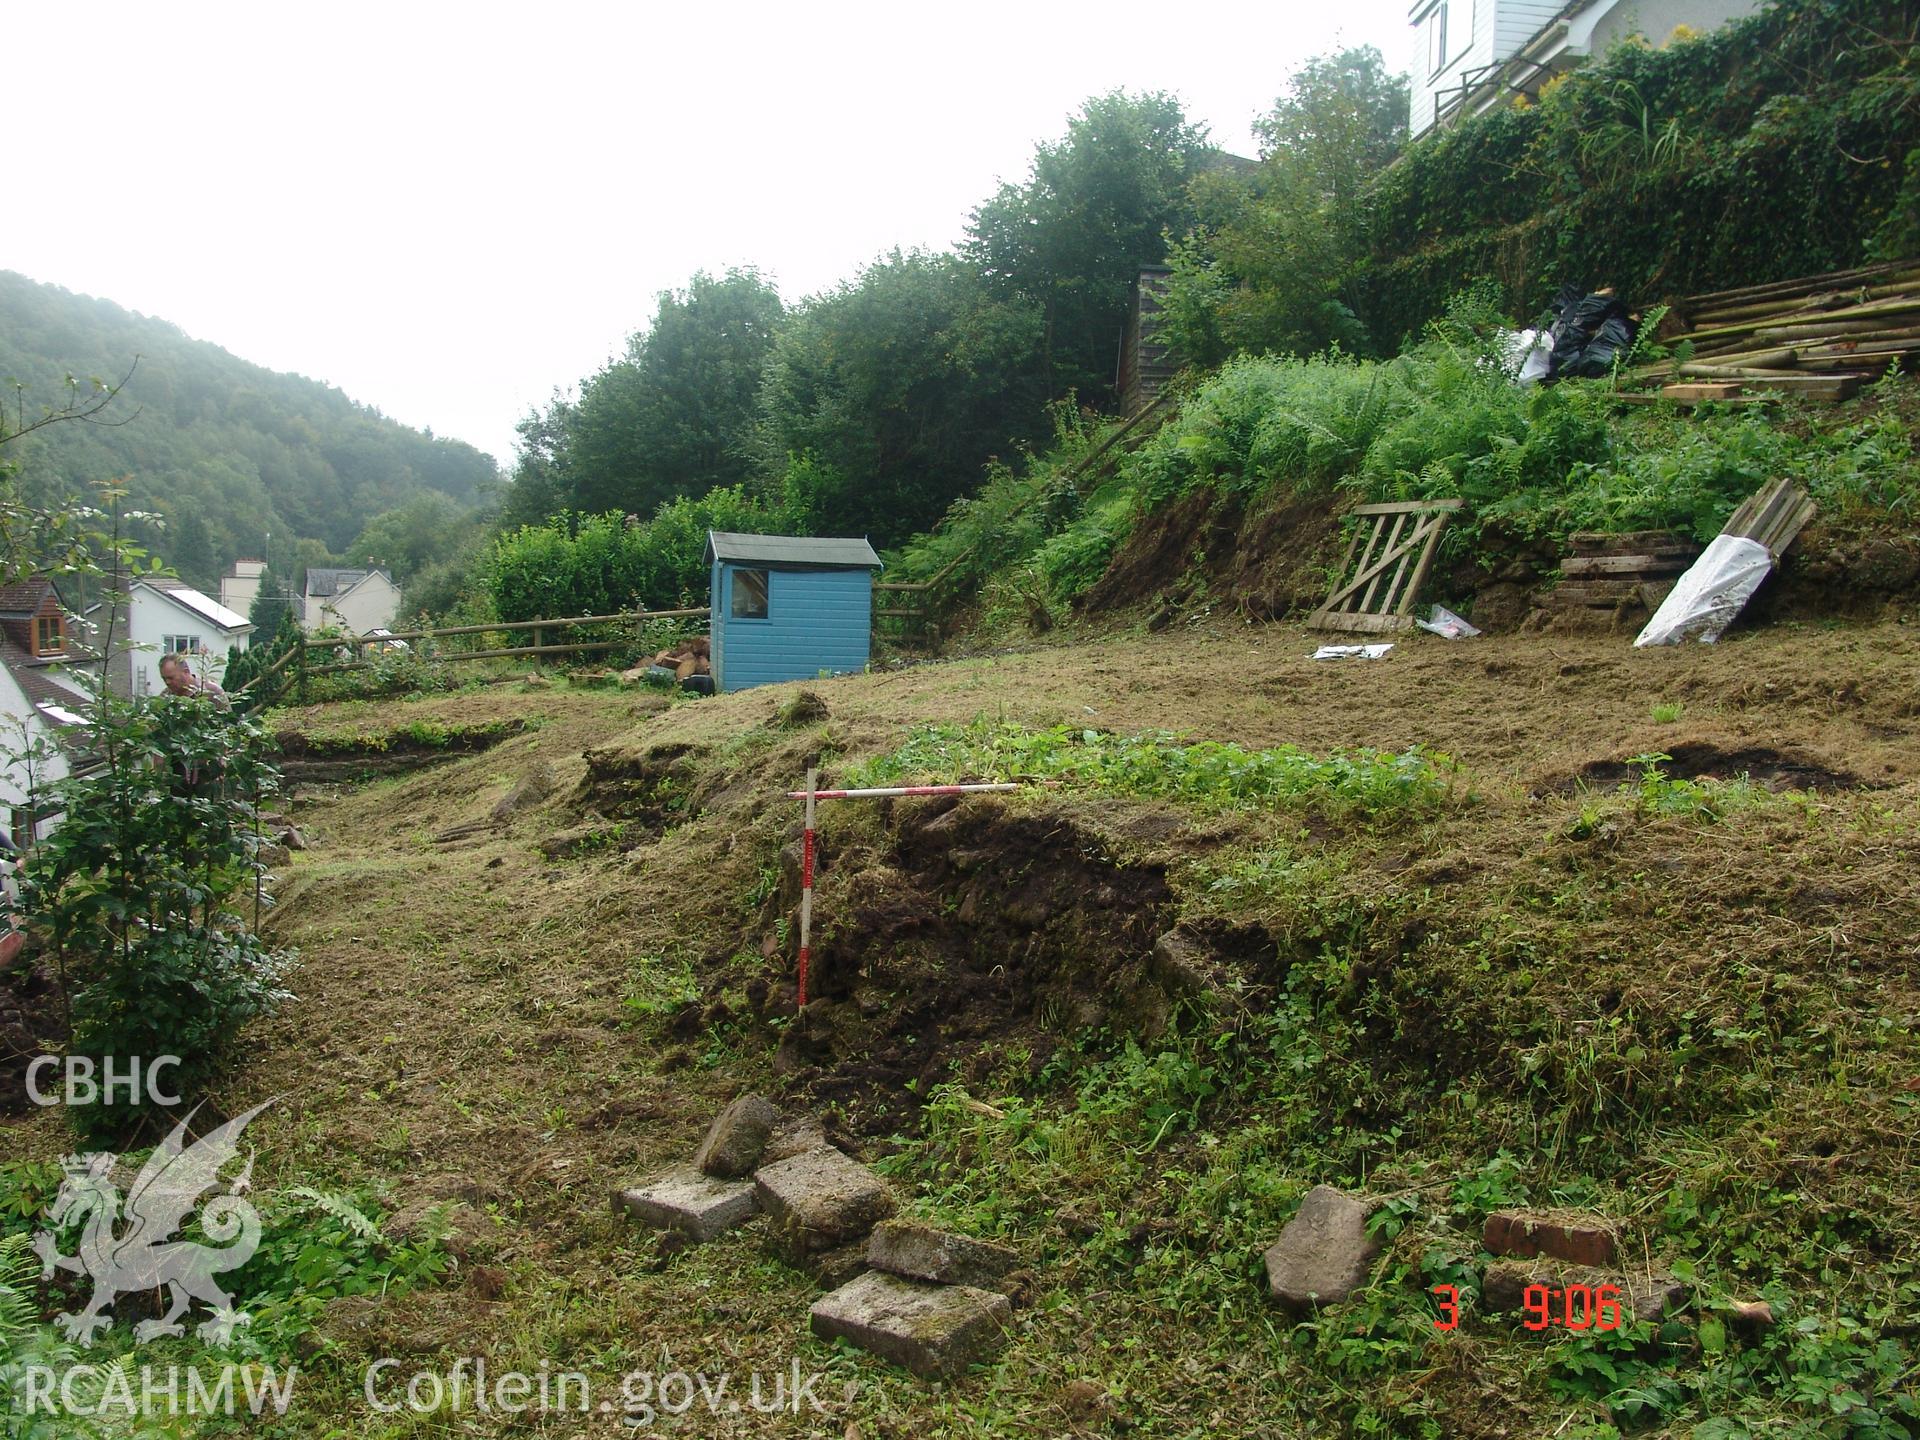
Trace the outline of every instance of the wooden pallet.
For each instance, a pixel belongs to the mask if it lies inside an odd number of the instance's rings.
[[[1817,511],[1817,506],[1798,485],[1789,480],[1782,479],[1770,483],[1742,504],[1729,519],[1721,534],[1754,540],[1766,546],[1777,561]]]
[[[1384,633],[1414,629],[1413,607],[1430,571],[1437,544],[1448,520],[1464,503],[1459,498],[1363,505],[1350,512],[1364,521],[1352,535],[1340,572],[1349,578],[1336,584],[1325,602],[1307,618],[1311,629]]]
[[[1580,531],[1569,538],[1573,553],[1561,561],[1562,580],[1542,598],[1556,628],[1618,630],[1654,612],[1703,548],[1685,535],[1664,530],[1612,534]]]

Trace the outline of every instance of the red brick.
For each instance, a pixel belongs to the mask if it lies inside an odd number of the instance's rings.
[[[1483,1246],[1493,1254],[1525,1259],[1545,1255],[1579,1265],[1604,1266],[1614,1263],[1618,1250],[1617,1233],[1612,1223],[1603,1217],[1562,1212],[1512,1210],[1497,1212],[1487,1219],[1483,1232]]]

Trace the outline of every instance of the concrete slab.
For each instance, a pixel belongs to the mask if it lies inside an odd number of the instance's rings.
[[[896,1219],[879,1223],[870,1238],[867,1259],[871,1266],[898,1276],[943,1284],[958,1284],[1000,1290],[1007,1274],[1019,1264],[1019,1255],[1010,1248],[946,1232],[915,1221]]]
[[[1013,1312],[1006,1296],[965,1286],[936,1286],[870,1270],[812,1305],[809,1322],[814,1333],[824,1338],[842,1338],[922,1377],[954,1377],[972,1363],[996,1352],[1005,1341]]]
[[[755,1187],[751,1182],[716,1179],[689,1166],[665,1173],[644,1186],[617,1193],[614,1198],[615,1210],[622,1210],[655,1229],[676,1230],[694,1240],[705,1242],[754,1217],[759,1207]]]
[[[837,1150],[821,1147],[760,1168],[753,1178],[760,1206],[768,1215],[775,1235],[786,1249],[801,1251],[827,1250],[866,1236],[875,1224],[893,1213],[897,1203],[883,1182],[864,1166]]]

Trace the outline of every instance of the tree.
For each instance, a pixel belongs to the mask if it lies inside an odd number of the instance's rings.
[[[1171,250],[1174,275],[1166,307],[1165,332],[1189,359],[1212,364],[1236,352],[1308,353],[1334,345],[1364,353],[1372,343],[1355,315],[1353,288],[1366,248],[1363,189],[1397,155],[1406,134],[1407,88],[1404,78],[1389,75],[1377,49],[1361,47],[1311,61],[1292,78],[1286,92],[1257,127],[1267,147],[1259,170],[1249,177],[1221,172],[1200,177],[1191,189],[1199,224]]]
[[[955,497],[977,485],[985,461],[1019,439],[1035,439],[1044,420],[1024,381],[1041,338],[1034,308],[996,296],[968,264],[953,256],[897,252],[867,267],[857,280],[810,301],[792,316],[767,361],[758,443],[763,475],[784,475],[791,484],[785,492],[815,534],[867,534],[881,544],[897,543],[936,521]]]
[[[190,584],[203,589],[217,589],[221,562],[215,548],[211,531],[195,505],[181,507],[172,519],[164,543],[164,553],[177,574]]]
[[[476,518],[445,497],[433,492],[424,492],[403,506],[373,516],[345,552],[348,560],[358,566],[387,568],[396,583],[403,584],[422,569],[470,547],[471,534],[477,527]]]
[[[557,396],[546,413],[521,422],[522,453],[505,513],[509,520],[535,524],[562,510],[650,514],[666,501],[744,482],[749,477],[751,438],[761,371],[785,312],[777,291],[756,270],[735,268],[718,277],[700,271],[684,290],[661,292],[652,324],[629,339],[626,353],[583,382],[577,403]]]
[[[1063,140],[1039,146],[1026,181],[1006,185],[973,212],[962,253],[1006,291],[1037,305],[1043,317],[1035,402],[1053,399],[1068,389],[1103,395],[1113,379],[1114,353],[1139,268],[1165,259],[1167,231],[1184,232],[1190,215],[1186,194],[1189,181],[1217,157],[1202,128],[1189,124],[1176,97],[1158,92],[1135,96],[1117,91],[1087,100],[1071,120]]]
[[[291,615],[291,603],[284,580],[269,567],[262,574],[247,618],[254,627],[255,645],[278,630],[283,617]]]

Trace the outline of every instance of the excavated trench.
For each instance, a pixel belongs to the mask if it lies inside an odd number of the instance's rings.
[[[1661,774],[1671,779],[1732,781],[1743,780],[1770,791],[1881,788],[1875,784],[1845,770],[1829,766],[1812,757],[1764,747],[1725,748],[1709,743],[1676,743],[1657,764]],[[1637,783],[1644,774],[1646,762],[1622,758],[1594,761],[1549,789],[1567,795],[1584,787],[1590,789]]]
[[[413,771],[487,750],[525,730],[525,723],[518,719],[428,732],[418,735],[402,731],[387,735],[347,738],[310,736],[297,730],[282,731],[274,737],[279,753],[276,762],[286,783],[346,783]]]
[[[893,806],[878,841],[821,850],[816,885],[816,956],[809,1005],[786,1029],[774,1062],[794,1096],[836,1111],[854,1134],[886,1134],[911,1124],[931,1086],[941,1082],[1033,1079],[1066,1039],[1105,1028],[1149,1039],[1166,1031],[1183,999],[1221,996],[1237,984],[1236,1005],[1270,991],[1284,973],[1277,950],[1262,931],[1198,931],[1177,926],[1163,851],[1146,847],[1155,858],[1123,856],[1128,837],[1058,813],[1014,813],[992,800],[938,800]],[[792,987],[761,982],[749,987],[748,1002],[764,1017],[793,1011]],[[770,906],[789,915],[798,892],[797,857],[790,846],[782,894]],[[1142,817],[1163,829],[1165,817]]]

